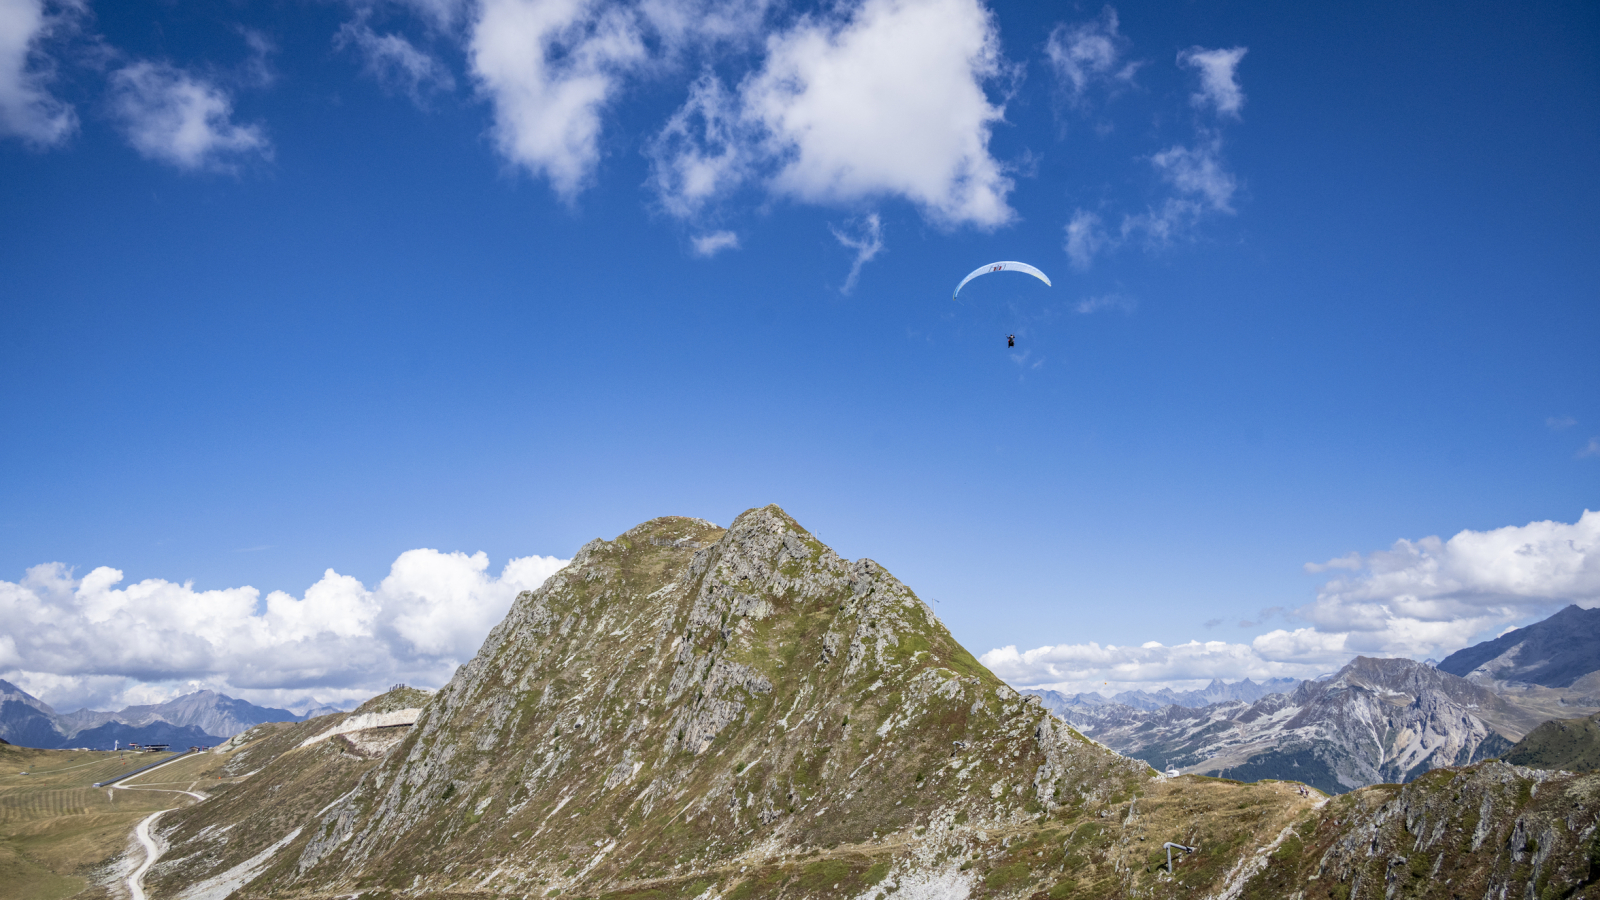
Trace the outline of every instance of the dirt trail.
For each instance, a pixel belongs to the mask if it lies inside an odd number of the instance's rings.
[[[143,887],[143,879],[146,873],[160,858],[162,851],[150,835],[150,829],[157,819],[175,807],[155,812],[142,820],[135,828],[134,835],[145,850],[145,860],[126,880],[132,900],[147,900]],[[114,790],[154,791],[180,793],[194,798],[198,802],[207,799],[205,795],[187,790],[136,785],[126,785],[118,783],[110,786]],[[180,757],[147,770],[153,772],[181,758]]]

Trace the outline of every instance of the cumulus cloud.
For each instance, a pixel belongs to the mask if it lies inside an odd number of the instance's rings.
[[[688,98],[646,150],[652,161],[652,184],[667,212],[680,217],[694,216],[709,201],[743,183],[758,181],[773,194],[812,203],[850,205],[869,198],[892,196],[908,199],[939,225],[999,226],[1014,217],[1006,199],[1013,184],[987,149],[992,129],[1004,110],[989,100],[984,84],[1001,74],[998,33],[987,11],[974,0],[866,0],[858,6],[818,16],[804,16],[790,28],[768,36],[762,64],[732,91],[709,73],[694,83]]]
[[[342,26],[333,41],[339,49],[352,48],[363,60],[363,71],[387,90],[405,93],[420,107],[433,93],[453,91],[455,82],[446,65],[435,56],[419,48],[403,35],[396,33],[377,33],[369,25],[363,16]]]
[[[1126,61],[1126,54],[1132,43],[1120,33],[1117,12],[1108,5],[1097,20],[1072,26],[1060,23],[1052,32],[1046,44],[1046,56],[1059,82],[1075,105],[1082,105],[1092,87],[1102,85],[1114,88],[1131,84],[1141,63]]]
[[[1576,523],[1544,521],[1486,531],[1465,530],[1446,540],[1436,537],[1397,541],[1390,549],[1363,555],[1354,553],[1305,567],[1309,573],[1340,572],[1321,587],[1315,600],[1292,613],[1304,626],[1271,630],[1246,643],[1194,642],[1168,647],[1153,642],[1137,648],[1068,643],[1019,652],[1015,647],[998,648],[980,658],[998,674],[1015,684],[1073,690],[1097,690],[1096,680],[1125,688],[1193,687],[1195,680],[1311,676],[1335,669],[1357,655],[1438,658],[1516,626],[1540,619],[1569,604],[1600,607],[1600,512],[1585,511]]]
[[[1013,219],[1006,197],[1013,185],[988,150],[991,129],[1004,113],[984,92],[985,82],[1001,74],[998,31],[988,11],[975,0],[867,0],[843,18],[805,18],[788,31],[769,38],[767,63],[743,88],[746,113],[766,131],[769,151],[786,160],[769,184],[776,192],[812,202],[844,202],[892,194],[913,201],[937,222],[994,227]]]
[[[477,5],[468,45],[471,72],[494,109],[493,135],[503,156],[535,175],[547,178],[558,194],[571,201],[588,185],[600,160],[602,113],[619,95],[631,77],[662,69],[687,48],[751,38],[766,16],[766,2],[738,3],[731,0],[645,0],[637,5],[596,0],[485,0]]]
[[[141,155],[187,170],[230,170],[236,161],[249,156],[270,157],[271,146],[259,126],[234,124],[230,94],[216,84],[166,63],[142,61],[121,68],[111,74],[111,109],[131,144]]]
[[[648,58],[643,33],[633,10],[581,0],[483,0],[472,28],[469,51],[471,69],[494,106],[493,134],[500,152],[514,163],[547,178],[557,193],[571,201],[587,183],[598,161],[602,110],[618,91],[626,74]]]
[[[536,555],[510,560],[497,575],[490,573],[488,556],[417,549],[401,553],[382,582],[372,588],[330,569],[300,597],[276,590],[263,597],[253,586],[197,591],[192,584],[149,579],[125,586],[122,571],[101,566],[78,579],[61,563],[35,566],[18,583],[0,583],[0,675],[65,710],[79,704],[109,706],[168,697],[204,686],[259,702],[314,694],[323,700],[358,699],[401,681],[436,687],[473,654],[519,592],[535,588],[567,561]]]
[[[739,248],[739,240],[736,233],[726,230],[713,232],[694,237],[691,241],[694,255],[703,258],[709,258],[724,250]]]
[[[1200,78],[1200,90],[1191,95],[1191,103],[1198,108],[1213,110],[1220,116],[1237,118],[1246,98],[1236,76],[1237,68],[1248,48],[1210,49],[1193,47],[1178,54],[1177,60],[1180,65],[1196,70]]]
[[[1163,687],[1192,690],[1217,677],[1230,681],[1284,677],[1311,678],[1329,670],[1326,664],[1307,658],[1268,658],[1253,644],[1193,641],[1169,647],[1153,641],[1137,647],[1089,643],[1046,646],[1020,652],[1013,645],[992,650],[980,656],[980,661],[1002,679],[1022,687],[1047,687],[1068,692],[1097,691],[1109,694],[1132,689],[1154,690]]]
[[[846,248],[853,250],[855,254],[850,271],[840,292],[847,295],[853,292],[862,267],[880,253],[884,249],[882,224],[878,214],[872,213],[860,221],[854,235],[830,226],[830,230],[837,241]]]
[[[1347,569],[1353,574],[1331,580],[1319,590],[1316,600],[1296,613],[1323,635],[1341,634],[1351,651],[1426,657],[1452,652],[1480,637],[1573,603],[1586,607],[1600,605],[1600,512],[1585,511],[1575,524],[1546,521],[1485,531],[1465,530],[1444,541],[1437,537],[1397,541],[1390,549],[1359,557],[1359,568],[1349,556],[1325,565]]]
[[[66,140],[76,128],[77,118],[73,107],[50,94],[49,85],[54,72],[40,46],[54,34],[71,27],[74,14],[80,11],[77,3],[54,4],[54,9],[48,12],[44,0],[0,0],[0,136],[16,137],[33,146],[41,148],[57,145]]]

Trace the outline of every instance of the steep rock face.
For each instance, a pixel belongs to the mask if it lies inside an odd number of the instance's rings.
[[[1333,794],[1382,782],[1403,782],[1439,766],[1461,766],[1500,754],[1537,722],[1487,689],[1412,660],[1357,658],[1328,681],[1303,683],[1292,695],[1272,694],[1254,703],[1220,703],[1198,709],[1171,706],[1152,713],[1118,705],[1070,706],[1056,709],[1065,719],[1108,746],[1163,768],[1244,779],[1281,778],[1303,781]]]
[[[1440,670],[1463,677],[1477,676],[1486,680],[1526,683],[1558,688],[1570,687],[1581,677],[1600,670],[1600,608],[1586,609],[1571,605],[1545,620],[1451,654],[1437,665]]]

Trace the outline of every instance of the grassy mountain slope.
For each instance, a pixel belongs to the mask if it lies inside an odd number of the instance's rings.
[[[1600,770],[1600,714],[1584,717],[1549,721],[1531,731],[1502,757],[1508,763],[1545,769],[1559,769],[1580,772]]]
[[[1339,847],[1394,827],[1392,788],[1354,794],[1330,804],[1283,781],[1253,784],[1190,776],[1169,780],[1082,737],[977,664],[911,591],[870,560],[843,561],[775,506],[742,514],[727,531],[693,518],[654,519],[610,541],[593,541],[539,590],[522,595],[476,656],[423,709],[405,735],[301,746],[317,722],[245,734],[251,777],[163,821],[168,856],[151,873],[152,896],[196,898],[238,888],[237,897],[489,898],[549,896],[645,900],[841,897],[907,900],[1240,896],[1288,897],[1309,886],[1343,899],[1368,862],[1329,855],[1329,874],[1271,863],[1290,840]],[[1591,838],[1600,801],[1592,780],[1557,780],[1494,763],[1461,776],[1513,798],[1566,791],[1566,834],[1538,839],[1566,854]],[[1482,815],[1486,838],[1453,857],[1453,871],[1474,884],[1515,871],[1513,829],[1549,825],[1543,806],[1496,801]],[[1447,789],[1425,778],[1401,791],[1408,803],[1434,803]],[[1168,839],[1199,847],[1166,873],[1161,844]],[[1564,890],[1588,872],[1546,865],[1541,878]],[[1289,870],[1300,880],[1285,893],[1261,880]]]

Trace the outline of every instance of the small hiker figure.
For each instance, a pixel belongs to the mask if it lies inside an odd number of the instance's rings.
[[[1008,347],[1014,348],[1015,344],[1015,334],[1009,334],[1007,338]]]

